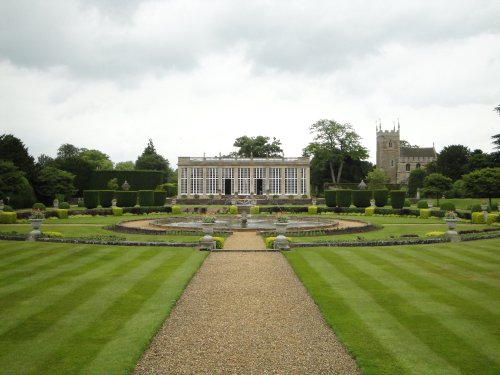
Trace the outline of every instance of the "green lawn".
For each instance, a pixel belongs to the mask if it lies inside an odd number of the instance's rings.
[[[175,302],[205,257],[207,253],[184,248],[163,248],[75,245],[0,241],[0,374],[128,374],[169,313]]]
[[[500,239],[452,243],[428,246],[424,245],[373,248],[306,248],[293,250],[285,255],[323,313],[327,321],[334,329],[341,340],[355,357],[364,374],[500,374]]]

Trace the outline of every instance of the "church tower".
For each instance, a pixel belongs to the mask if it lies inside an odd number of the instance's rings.
[[[400,126],[398,121],[397,131],[395,125],[392,131],[388,130],[383,130],[380,122],[376,128],[377,141],[376,158],[376,166],[377,168],[385,171],[389,179],[389,183],[397,183],[398,162],[400,155]]]

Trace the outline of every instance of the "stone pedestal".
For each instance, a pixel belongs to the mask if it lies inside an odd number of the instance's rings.
[[[212,236],[211,236],[207,234],[200,240],[200,250],[206,250],[211,251],[216,249],[216,243]]]
[[[283,235],[278,235],[274,243],[274,249],[277,250],[289,250],[290,248],[288,239]]]
[[[449,240],[451,242],[460,242],[461,240],[460,236],[457,231],[450,230],[446,232],[446,236]]]

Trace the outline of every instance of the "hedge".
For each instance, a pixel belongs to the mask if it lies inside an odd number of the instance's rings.
[[[430,216],[431,212],[430,210],[426,208],[422,208],[421,210],[420,208],[420,213],[419,217],[424,219],[428,219]]]
[[[337,191],[333,190],[326,190],[324,191],[325,199],[325,203],[327,207],[335,207],[337,203]]]
[[[238,214],[238,207],[234,205],[231,205],[229,209],[229,213],[232,214]]]
[[[132,207],[136,205],[137,203],[137,191],[116,191],[115,194],[117,202],[117,206],[122,207]]]
[[[153,199],[154,203],[154,206],[161,206],[165,205],[165,201],[167,194],[165,191],[154,191],[154,195]]]
[[[455,205],[451,202],[444,202],[440,205],[440,209],[446,211],[455,211],[456,209]]]
[[[95,190],[84,190],[83,193],[84,202],[84,206],[88,209],[92,209],[97,207],[99,203],[99,191]]]
[[[154,204],[154,191],[152,190],[141,190],[139,191],[138,192],[138,199],[139,205],[144,207],[153,206]]]
[[[59,208],[62,209],[70,209],[70,204],[67,202],[62,202],[59,204]]]
[[[16,212],[0,212],[0,224],[15,224],[17,219],[17,215]]]
[[[373,191],[373,195],[375,202],[376,207],[383,207],[387,204],[389,191],[385,189],[381,190],[375,190]]]
[[[350,207],[350,206],[352,202],[352,190],[338,190],[337,193],[337,206],[340,207],[346,207],[344,208]]]
[[[394,191],[390,191],[391,206],[395,209],[400,209],[404,207],[405,197],[406,199],[406,193],[405,191],[397,190],[392,190]]]
[[[487,224],[490,225],[496,222],[499,222],[500,216],[499,214],[489,214],[487,218]]]
[[[361,208],[369,207],[370,205],[370,200],[372,199],[373,193],[371,190],[353,190],[352,193],[352,202],[356,207]]]
[[[472,223],[475,224],[485,224],[485,218],[483,213],[481,212],[473,212],[471,216],[472,218]]]
[[[373,207],[366,207],[365,210],[365,215],[370,216],[372,216],[374,214],[375,210],[375,208]]]
[[[68,209],[57,209],[56,211],[58,219],[67,219],[69,215],[69,213]]]
[[[172,214],[177,215],[178,215],[182,213],[181,208],[180,206],[172,206]]]
[[[123,214],[123,208],[117,207],[113,207],[112,210],[113,216],[122,216]]]
[[[130,171],[108,170],[98,170],[96,171],[92,171],[89,181],[89,189],[91,190],[108,189],[107,183],[115,177],[120,188],[125,181],[126,181],[134,191],[139,190],[153,190],[164,182],[164,173],[161,171],[152,171],[136,170]]]
[[[251,207],[250,208],[250,214],[255,214],[253,215],[260,214],[260,207],[258,206],[253,206]]]
[[[178,193],[178,189],[177,184],[171,183],[165,183],[167,184],[163,184],[163,188],[165,189],[167,197],[173,197],[177,196]]]
[[[422,209],[427,209],[428,207],[428,202],[425,200],[421,200],[417,202],[417,208]]]
[[[308,214],[312,215],[316,215],[318,212],[318,207],[316,206],[309,206],[308,209]]]
[[[102,207],[106,208],[111,207],[115,192],[112,190],[99,190],[99,203]]]

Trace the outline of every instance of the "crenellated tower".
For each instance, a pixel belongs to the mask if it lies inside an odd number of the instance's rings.
[[[377,124],[376,131],[377,138],[376,161],[376,167],[385,171],[389,179],[389,183],[397,183],[398,165],[400,154],[400,126],[398,120],[397,130],[395,125],[393,130],[382,130],[382,126],[381,123]]]

